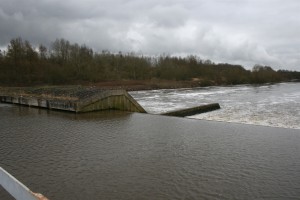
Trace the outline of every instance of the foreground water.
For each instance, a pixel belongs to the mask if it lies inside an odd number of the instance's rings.
[[[279,127],[300,129],[300,83],[280,83],[282,84],[264,85],[257,86],[245,85],[226,87],[211,87],[188,89],[161,90],[145,91],[131,92],[131,94],[148,112],[153,114],[162,113],[167,111],[196,106],[208,103],[219,103],[222,109],[209,113],[192,116],[191,118],[231,122]]]
[[[88,113],[79,115],[4,104],[0,104],[0,165],[34,191],[42,193],[52,200],[101,199],[298,199],[300,195],[300,134],[298,130],[247,125],[151,115],[114,112]],[[10,199],[0,187],[0,200],[6,200]]]

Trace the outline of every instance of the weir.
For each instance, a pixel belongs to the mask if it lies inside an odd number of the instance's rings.
[[[217,103],[211,103],[213,104],[208,104],[195,107],[191,108],[183,109],[178,110],[165,113],[164,113],[161,115],[172,116],[181,117],[190,116],[203,113],[208,112],[215,110],[220,109],[220,105]]]
[[[16,104],[27,106],[50,109],[74,112],[79,113],[107,110],[118,110],[132,112],[147,113],[143,107],[125,90],[105,90],[91,87],[73,86],[68,86],[60,87],[55,86],[51,87],[21,88],[0,88],[0,102]],[[218,103],[214,103],[185,109],[173,111],[161,114],[161,115],[182,117],[189,116],[220,109],[220,105]]]
[[[106,110],[120,110],[124,111],[146,113],[143,107],[129,94],[124,90],[104,90],[93,88],[40,88],[36,89],[29,89],[8,94],[0,94],[0,102],[17,104],[27,106],[59,110],[68,111],[79,113],[95,111]]]

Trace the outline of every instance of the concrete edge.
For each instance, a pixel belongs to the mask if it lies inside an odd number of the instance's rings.
[[[168,116],[172,116],[181,117],[190,116],[203,113],[208,112],[219,109],[221,108],[219,104],[217,103],[211,103],[213,104],[208,104],[195,107],[191,108],[176,110],[177,111],[172,111],[160,114],[163,115]]]

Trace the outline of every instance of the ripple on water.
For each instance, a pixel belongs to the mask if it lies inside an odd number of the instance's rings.
[[[0,109],[0,165],[33,190],[44,194],[50,199],[200,199],[257,199],[272,198],[291,199],[299,197],[300,179],[300,160],[299,147],[300,139],[298,130],[245,125],[237,124],[185,119],[151,115],[114,112],[89,113],[81,115],[14,106]],[[5,195],[0,191],[0,200],[6,200]]]
[[[230,87],[213,87],[189,89],[171,90],[163,90],[147,91],[147,96],[145,93],[131,92],[131,95],[150,113],[157,114],[173,110],[197,106],[207,103],[213,103],[218,102],[221,106],[221,110],[216,111],[206,114],[192,116],[191,118],[240,123],[278,127],[300,129],[300,83],[283,83],[274,85],[256,86],[246,85]],[[150,98],[154,96],[157,98]]]

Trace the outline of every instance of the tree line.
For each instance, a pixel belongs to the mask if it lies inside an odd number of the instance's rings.
[[[112,53],[108,51],[95,52],[90,48],[85,45],[73,44],[64,39],[58,39],[51,43],[50,47],[47,47],[42,44],[36,47],[32,46],[29,41],[20,38],[16,38],[11,40],[5,51],[0,51],[0,85],[16,86],[48,84],[73,84],[88,83],[119,80],[162,80],[189,81],[197,81],[201,86],[212,85],[245,84],[273,83],[283,81],[300,80],[300,72],[283,70],[274,71],[270,66],[255,65],[252,70],[246,70],[240,65],[234,65],[225,63],[217,64],[209,60],[203,60],[196,56],[178,57],[163,55],[155,57],[139,55],[132,53]]]

